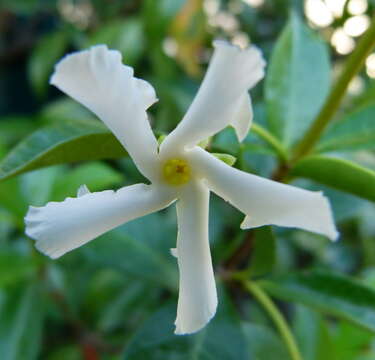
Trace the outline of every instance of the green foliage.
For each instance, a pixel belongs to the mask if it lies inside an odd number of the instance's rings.
[[[323,184],[327,185],[345,192],[351,193],[369,200],[375,201],[375,189],[374,185],[375,181],[375,172],[365,168],[347,160],[319,155],[306,157],[295,165],[291,172],[292,175],[299,176],[311,179]]]
[[[317,147],[317,151],[321,152],[338,151],[354,151],[371,149],[375,149],[375,105],[369,105],[371,106],[361,108],[353,113],[348,115],[343,119],[333,124],[327,132],[322,138]]]
[[[175,304],[171,305],[167,305],[158,311],[147,321],[143,325],[135,335],[128,347],[123,358],[125,360],[133,360],[151,358],[156,360],[167,359],[194,359],[211,360],[220,358],[224,360],[239,359],[248,360],[253,358],[249,353],[246,344],[246,339],[244,334],[239,326],[239,321],[228,313],[226,313],[227,309],[220,308],[216,316],[205,329],[194,335],[188,336],[177,336],[173,334],[173,323],[176,311]]]
[[[48,81],[47,81],[51,73],[56,62],[60,59],[63,54],[68,42],[67,35],[65,31],[53,32],[55,33],[48,34],[41,38],[38,44],[35,48],[30,58],[29,65],[29,75],[30,81],[36,92],[39,96],[44,95],[47,89]]]
[[[313,311],[308,308],[299,305],[297,306],[293,325],[294,331],[302,353],[305,360],[329,360],[335,358],[333,338],[325,321],[322,315]]]
[[[251,257],[250,261],[249,272],[252,277],[264,275],[271,272],[276,261],[276,240],[272,231],[271,227],[262,227],[254,231],[254,245],[253,243],[254,250]]]
[[[289,147],[298,140],[311,123],[322,105],[328,93],[330,81],[330,65],[326,46],[301,20],[297,14],[292,13],[289,21],[278,40],[271,58],[265,84],[265,96],[269,126],[272,132],[284,145]]]
[[[290,360],[375,360],[375,228],[373,222],[375,211],[375,83],[358,69],[374,46],[374,36],[368,35],[365,42],[358,39],[351,64],[332,47],[332,34],[352,16],[347,5],[341,17],[321,31],[303,18],[303,2],[268,1],[256,8],[240,0],[213,2],[203,0],[87,1],[47,1],[4,0],[0,8],[0,358],[6,360],[144,359],[203,360],[219,359]],[[145,181],[115,136],[89,110],[47,84],[54,66],[65,54],[102,43],[121,52],[126,64],[132,66],[136,77],[147,79],[155,87],[159,102],[150,108],[149,116],[155,135],[165,134],[178,123],[194,97],[212,52],[211,39],[224,37],[241,41],[247,36],[262,50],[268,63],[265,80],[250,92],[254,108],[254,123],[245,140],[240,144],[230,126],[200,145],[236,168],[282,182],[298,178],[298,186],[325,192],[331,203],[340,233],[339,242],[330,243],[320,236],[305,232],[267,226],[242,232],[238,227],[244,216],[215,195],[211,196],[209,229],[215,274],[220,291],[218,312],[206,328],[191,336],[173,335],[178,287],[178,266],[169,249],[176,247],[177,225],[175,207],[131,221],[55,261],[41,255],[24,233],[24,218],[29,204],[37,206],[75,196],[80,185],[86,184],[90,191],[100,191]],[[363,88],[360,93],[343,97],[345,85],[356,76]],[[316,129],[318,113],[323,108],[323,122],[329,126]],[[373,13],[375,2],[369,3],[367,14]],[[273,303],[268,293],[280,301]]]
[[[104,24],[95,32],[90,36],[85,47],[92,46],[98,44],[106,44],[109,48],[119,50],[122,54],[127,64],[134,66],[134,65],[143,53],[145,44],[143,32],[144,32],[142,22],[136,18],[129,18],[125,21],[121,20],[117,21],[112,21],[108,24]]]
[[[265,280],[260,283],[263,287],[272,294],[282,299],[301,303],[330,314],[346,319],[367,329],[375,332],[375,291],[359,282],[344,276],[320,271],[312,271],[312,272],[292,274],[276,278],[272,280]]]
[[[126,156],[126,152],[111,133],[100,123],[94,122],[87,122],[69,121],[39,130],[31,135],[18,145],[0,164],[0,179],[6,179],[25,172],[47,166],[72,162],[110,158],[118,158]]]
[[[13,292],[8,292],[2,300],[0,311],[1,320],[0,331],[0,351],[4,360],[29,359],[37,359],[38,355],[40,351],[43,319],[43,300],[40,296],[41,292],[37,284],[31,284],[20,290]]]

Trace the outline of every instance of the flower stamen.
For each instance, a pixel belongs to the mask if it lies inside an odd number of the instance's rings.
[[[186,184],[190,180],[191,174],[191,168],[186,160],[182,159],[173,158],[168,160],[164,163],[163,170],[163,176],[165,180],[168,184],[176,186]]]

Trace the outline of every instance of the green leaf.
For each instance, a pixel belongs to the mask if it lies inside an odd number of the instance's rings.
[[[40,290],[36,285],[32,285],[19,292],[7,292],[4,303],[0,306],[0,351],[2,360],[16,360],[23,359],[32,360],[37,358],[40,349],[42,332],[43,310],[43,301]]]
[[[12,144],[28,134],[36,128],[36,124],[29,119],[31,118],[19,116],[8,116],[0,118],[0,143],[8,145]]]
[[[330,78],[330,67],[327,47],[301,20],[296,14],[292,13],[288,23],[277,42],[270,61],[265,86],[265,94],[269,127],[273,133],[284,145],[288,147],[301,137],[313,120],[323,103],[329,90]]]
[[[337,359],[343,360],[364,359],[359,356],[364,353],[364,349],[369,350],[374,357],[375,353],[375,349],[371,350],[371,344],[374,339],[374,335],[370,332],[364,329],[357,327],[352,324],[345,321],[341,321],[337,326],[335,340],[335,344],[337,355]]]
[[[296,338],[304,360],[327,360],[336,359],[334,351],[334,346],[332,337],[322,315],[303,306],[300,305],[295,308],[293,323],[294,327],[294,334],[296,334]],[[340,356],[338,359],[342,360]]]
[[[166,359],[181,360],[192,360],[196,359],[203,360],[250,360],[254,358],[250,355],[246,345],[246,340],[239,323],[236,319],[224,312],[220,306],[216,315],[204,329],[195,334],[187,336],[177,336],[173,334],[174,328],[174,322],[176,314],[176,304],[174,303],[166,306],[157,312],[143,324],[129,344],[124,355],[123,360],[141,360],[145,359],[162,360]]]
[[[260,284],[264,289],[280,299],[301,303],[321,311],[350,321],[375,333],[375,291],[359,282],[344,276],[317,270],[308,272],[296,274],[292,274],[278,277],[271,280],[260,281]]]
[[[297,163],[290,173],[293,176],[304,177],[332,187],[342,191],[347,192],[372,201],[375,201],[375,172],[369,169],[360,166],[347,160],[319,155],[306,157]]]
[[[250,265],[249,270],[250,275],[253,277],[261,276],[271,272],[276,260],[276,241],[270,226],[265,226],[254,230],[254,249],[252,253]]]
[[[340,151],[353,151],[367,149],[375,149],[375,105],[373,104],[370,106],[362,108],[347,116],[342,120],[333,124],[322,138],[317,147],[317,152]]]
[[[3,160],[0,164],[0,181],[25,172],[44,167],[58,164],[92,160],[118,158],[123,157],[127,155],[124,149],[114,136],[105,126],[98,122],[70,121],[72,122],[66,122],[41,129],[32,134],[15,147]]]
[[[63,177],[58,178],[53,190],[52,195],[50,198],[56,201],[60,201],[69,196],[76,196],[79,186],[85,184],[91,192],[102,190],[110,186],[117,185],[123,181],[123,176],[108,165],[98,162],[91,162],[93,163],[83,164],[71,170],[66,170]]]
[[[0,254],[0,287],[8,286],[17,282],[21,280],[29,278],[35,274],[33,270],[36,270],[35,263],[33,263],[31,258],[27,256],[19,254],[19,253],[13,250],[4,250],[2,247]]]
[[[6,209],[14,216],[19,219],[23,219],[23,215],[24,216],[27,209],[27,204],[21,192],[19,183],[19,179],[10,179],[0,183],[0,206]]]
[[[176,259],[170,253],[169,249],[175,247],[176,231],[176,226],[175,221],[170,222],[165,214],[155,213],[135,220],[120,227],[104,235],[81,250],[82,252],[91,263],[115,269],[131,275],[132,277],[147,281],[154,286],[156,284],[161,285],[175,292],[178,282]],[[124,260],[124,254],[126,254],[126,260]],[[160,224],[164,225],[160,229]]]
[[[56,63],[63,54],[68,42],[67,32],[63,31],[59,31],[47,34],[43,37],[41,39],[33,51],[29,61],[28,68],[30,81],[34,89],[39,96],[44,95],[48,85],[48,79],[53,69],[54,64]]]
[[[136,18],[127,18],[126,20],[112,21],[107,24],[101,25],[97,31],[91,36],[86,47],[99,44],[106,44],[109,48],[119,50],[123,56],[126,64],[134,65],[143,53],[145,46],[144,32],[142,26],[142,22]]]
[[[266,327],[258,324],[253,324],[247,323],[243,325],[244,332],[247,339],[249,348],[255,359],[260,360],[290,360],[290,356],[286,350],[285,344],[281,340],[274,332],[273,330]]]

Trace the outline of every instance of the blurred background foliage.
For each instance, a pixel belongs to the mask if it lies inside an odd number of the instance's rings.
[[[294,183],[309,189],[322,189],[331,200],[341,235],[339,243],[331,243],[322,237],[302,231],[287,229],[238,230],[243,215],[213,195],[210,217],[211,246],[220,295],[218,314],[205,330],[191,336],[178,337],[173,335],[178,273],[175,261],[169,252],[176,240],[176,219],[173,209],[150,215],[120,227],[56,261],[51,261],[34,250],[32,241],[24,235],[23,217],[29,204],[37,205],[75,195],[77,188],[84,183],[93,191],[115,188],[143,180],[126,154],[104,127],[97,123],[92,114],[48,84],[54,64],[66,53],[100,43],[122,51],[126,63],[134,67],[136,76],[148,80],[156,89],[159,101],[150,111],[150,121],[158,134],[170,131],[179,122],[196,92],[212,52],[212,38],[226,38],[243,47],[251,41],[262,49],[269,64],[267,77],[252,91],[256,125],[242,145],[237,142],[231,129],[226,129],[212,140],[211,150],[237,156],[236,167],[275,179],[290,155],[290,150],[312,123],[347,58],[370,23],[375,4],[368,0],[149,0],[0,0],[0,159],[4,160],[0,168],[0,192],[0,352],[2,360],[151,359],[237,359],[281,360],[290,358],[282,339],[261,305],[236,282],[226,280],[227,272],[250,264],[249,276],[273,296],[291,326],[303,358],[307,360],[375,360],[375,344],[375,198],[375,53],[367,56],[364,68],[351,81],[334,125],[329,127],[316,147],[316,155],[293,169]]]

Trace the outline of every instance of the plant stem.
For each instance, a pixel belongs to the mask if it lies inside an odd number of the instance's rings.
[[[270,132],[261,126],[255,123],[253,123],[251,127],[251,131],[255,133],[270,145],[277,153],[279,157],[283,162],[287,162],[288,158],[288,155],[286,150],[284,147],[277,138],[273,136]]]
[[[363,36],[361,37],[355,50],[348,58],[341,74],[331,91],[326,101],[309,130],[306,133],[296,148],[294,160],[297,160],[309,153],[317,142],[328,124],[334,116],[345,94],[350,82],[361,69],[368,55],[375,45],[375,14],[370,26]]]
[[[253,295],[264,308],[267,312],[273,321],[281,336],[287,348],[289,353],[292,360],[302,360],[302,357],[298,348],[294,337],[285,319],[281,313],[271,299],[263,290],[259,285],[254,282],[247,280],[243,280],[243,284],[246,289]]]

